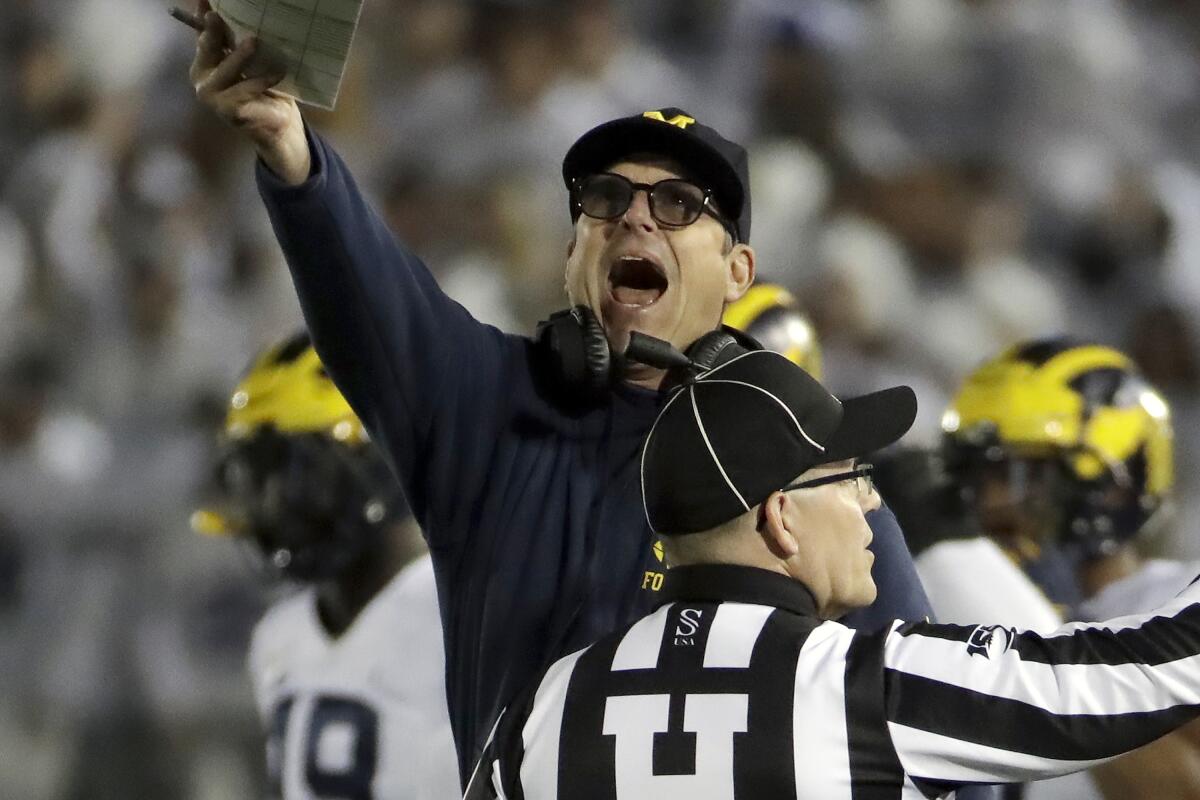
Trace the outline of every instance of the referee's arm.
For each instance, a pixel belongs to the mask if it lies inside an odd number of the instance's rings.
[[[1046,636],[999,626],[961,626],[920,623],[897,626],[886,638],[883,657],[885,711],[889,733],[904,771],[916,779],[939,783],[1029,781],[1088,768],[1157,739],[1200,713],[1200,583],[1194,583],[1169,604],[1155,612],[1092,624],[1069,624]]]

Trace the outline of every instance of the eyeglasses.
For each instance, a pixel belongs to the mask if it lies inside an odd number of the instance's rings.
[[[658,223],[670,227],[684,227],[695,222],[702,213],[707,213],[723,225],[736,242],[739,238],[732,224],[711,207],[712,192],[686,180],[676,178],[662,180],[653,184],[635,183],[621,175],[610,173],[597,173],[573,182],[572,202],[575,210],[595,219],[613,220],[626,213],[632,203],[636,191],[646,191],[651,215]]]
[[[852,480],[856,481],[856,488],[862,497],[868,496],[873,489],[873,481],[872,477],[873,465],[869,464],[861,464],[849,471],[836,473],[790,484],[781,490],[785,492],[799,489],[812,488]]]

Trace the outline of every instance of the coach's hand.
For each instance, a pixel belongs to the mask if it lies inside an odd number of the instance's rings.
[[[245,78],[244,73],[254,53],[256,41],[248,37],[231,50],[233,34],[216,12],[212,11],[207,0],[199,0],[198,13],[203,17],[204,29],[197,39],[196,53],[189,74],[198,99],[228,123],[244,131],[254,144],[260,157],[275,174],[291,186],[306,181],[311,168],[311,158],[299,109],[294,99],[271,90],[284,76],[278,73]]]

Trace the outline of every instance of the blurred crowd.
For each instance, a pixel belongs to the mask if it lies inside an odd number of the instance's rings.
[[[482,320],[523,333],[564,303],[562,271],[570,227],[559,164],[570,142],[595,123],[648,108],[679,106],[749,147],[759,276],[794,289],[818,325],[830,389],[849,394],[900,381],[914,386],[923,405],[912,443],[936,443],[940,413],[959,381],[982,359],[1019,338],[1069,332],[1129,351],[1174,405],[1182,507],[1163,552],[1200,557],[1194,502],[1200,435],[1200,4],[1173,0],[367,0],[335,112],[306,114],[314,127],[333,141],[390,224],[432,268],[445,288]],[[253,352],[300,325],[299,310],[253,183],[252,153],[197,105],[186,75],[195,34],[167,16],[165,0],[7,0],[0,35],[0,492],[0,780],[4,795],[25,798],[249,798],[260,790],[259,734],[241,664],[249,628],[267,600],[263,585],[232,546],[189,534],[186,518],[207,482],[226,395]]]

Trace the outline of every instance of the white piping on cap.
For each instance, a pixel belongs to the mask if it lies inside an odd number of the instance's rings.
[[[645,466],[646,452],[652,440],[659,421],[664,417],[666,411],[678,398],[691,389],[690,385],[684,390],[676,392],[667,402],[659,412],[647,436],[643,446],[640,468],[641,495],[643,502],[643,510],[648,525],[652,531],[656,530],[649,516],[648,508],[646,504],[645,479]]]
[[[744,386],[764,393],[780,406],[793,422],[801,436],[811,445],[822,453],[826,451],[825,447],[819,444],[812,439],[803,428],[793,413],[782,400],[764,388],[746,382],[720,379],[703,381],[707,384],[728,384]]]
[[[690,394],[692,406],[695,418],[705,445],[725,482],[747,512],[751,509],[741,494],[737,489],[727,474],[712,446],[701,418],[696,401],[696,394],[692,385]]]

